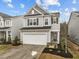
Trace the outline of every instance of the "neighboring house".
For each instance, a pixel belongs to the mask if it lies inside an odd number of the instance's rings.
[[[21,30],[20,34],[21,34],[20,38],[22,39],[23,44],[30,44],[43,45],[47,45],[47,43],[50,43],[59,44],[60,32],[60,27],[59,18],[60,14],[58,13],[49,13],[42,9],[40,6],[36,5],[30,9],[27,13],[28,14],[24,15],[23,26],[20,30]]]
[[[11,19],[12,17],[3,13],[0,13],[0,39],[6,39],[6,41],[8,41],[8,37],[11,36],[11,32],[12,20]]]
[[[20,40],[20,27],[21,29],[23,25],[22,21],[23,23],[22,19],[23,21],[23,17],[21,16],[15,16],[13,17],[3,13],[0,13],[0,39],[3,40],[1,39],[6,39],[6,42],[10,41],[9,40],[10,37],[12,42],[14,40],[17,35]]]
[[[71,13],[68,25],[68,33],[70,37],[71,37],[74,42],[78,42],[79,44],[79,11],[75,11]]]

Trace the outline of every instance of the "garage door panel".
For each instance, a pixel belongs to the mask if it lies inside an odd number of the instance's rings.
[[[35,35],[31,34],[24,34],[23,37],[23,43],[26,44],[35,44],[42,45],[46,45],[47,41],[47,34],[33,34]]]

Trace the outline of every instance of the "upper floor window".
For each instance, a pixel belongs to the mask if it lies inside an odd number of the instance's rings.
[[[38,24],[37,23],[35,18],[33,24],[34,25]]]
[[[28,25],[38,25],[38,19],[34,18],[35,19],[28,19]]]
[[[0,20],[0,26],[2,26],[2,22]]]
[[[48,25],[48,19],[45,19],[45,25]]]
[[[32,25],[32,19],[29,19],[29,25]]]
[[[29,26],[29,18],[27,22],[28,24]]]
[[[58,24],[58,18],[57,17],[53,17],[52,20],[52,24]]]
[[[10,25],[10,20],[7,20],[6,23],[6,25]]]

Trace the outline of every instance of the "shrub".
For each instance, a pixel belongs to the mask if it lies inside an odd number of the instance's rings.
[[[63,50],[66,54],[68,51],[67,42],[67,38],[63,37],[62,36],[60,44],[61,46],[61,50]]]
[[[61,50],[65,50],[66,48],[66,44],[67,44],[65,40],[67,39],[63,37],[62,36],[60,44],[61,46]]]
[[[5,44],[6,43],[6,39],[2,38],[0,40],[0,44]]]
[[[15,46],[18,45],[20,45],[20,40],[16,35],[15,39],[14,39],[12,44]]]
[[[9,34],[8,41],[8,42],[6,43],[11,44],[11,36]]]

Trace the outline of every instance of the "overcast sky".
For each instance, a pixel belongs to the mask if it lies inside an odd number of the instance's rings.
[[[69,19],[70,13],[73,11],[79,11],[79,0],[0,0],[0,12],[1,12],[14,16],[22,15],[26,13],[27,13],[28,10],[36,3],[49,12],[60,12],[60,21],[62,22],[70,20]]]

